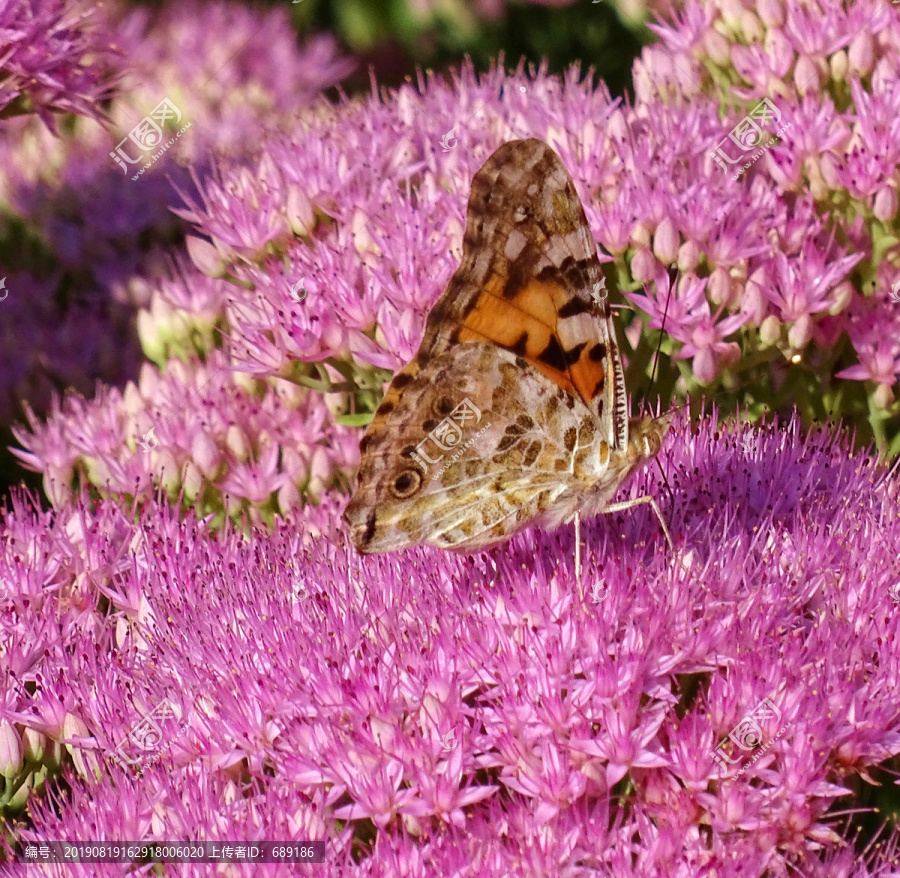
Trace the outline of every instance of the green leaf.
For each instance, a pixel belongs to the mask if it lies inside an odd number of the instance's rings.
[[[372,420],[375,413],[348,414],[334,417],[337,424],[347,426],[367,426]]]

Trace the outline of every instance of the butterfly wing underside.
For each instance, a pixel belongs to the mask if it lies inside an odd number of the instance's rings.
[[[361,442],[362,457],[356,487],[344,516],[360,552],[387,551],[423,542],[472,550],[502,540],[535,519],[554,524],[570,515],[570,508],[587,489],[575,477],[578,455],[625,453],[630,438],[624,376],[606,290],[616,289],[613,277],[605,278],[581,203],[570,177],[556,153],[540,140],[507,142],[492,155],[472,180],[461,264],[427,318],[423,339],[415,358],[395,376]],[[455,460],[440,456],[441,478],[430,469],[439,449],[423,441],[449,419],[465,398],[484,419],[468,425],[481,431],[481,440]],[[593,473],[597,496],[613,494],[619,482],[604,483],[602,466]],[[461,529],[453,509],[474,509],[481,521]],[[519,501],[518,511],[504,505],[503,496]],[[553,413],[536,410],[537,401],[553,408]],[[432,448],[423,460],[417,449]]]

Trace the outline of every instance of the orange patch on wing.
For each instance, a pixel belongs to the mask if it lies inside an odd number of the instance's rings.
[[[604,391],[605,371],[604,362],[591,360],[589,354],[591,347],[595,342],[591,341],[581,353],[577,361],[570,366],[569,370],[579,395],[587,405]]]
[[[590,352],[600,339],[592,338],[575,348],[565,351],[558,335],[558,313],[572,295],[557,283],[532,280],[509,299],[503,296],[507,278],[494,275],[478,296],[474,307],[465,317],[458,341],[489,341],[523,358],[565,391],[581,398],[587,405],[602,390],[605,374],[603,359],[596,361],[591,359]]]

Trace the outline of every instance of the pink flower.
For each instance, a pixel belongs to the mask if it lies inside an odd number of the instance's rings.
[[[57,0],[10,0],[0,12],[0,31],[3,35],[2,84],[0,91],[0,108],[5,116],[31,112],[36,112],[51,131],[55,131],[54,113],[74,112],[100,119],[104,116],[100,105],[110,97],[118,77],[115,71],[120,55],[109,31],[110,22],[94,7],[82,2],[61,2]]]

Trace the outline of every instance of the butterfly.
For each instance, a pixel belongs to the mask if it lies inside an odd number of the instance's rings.
[[[549,529],[576,521],[576,571],[580,581],[580,517],[618,511],[643,503],[653,506],[670,546],[671,536],[652,496],[612,504],[608,501],[635,471],[660,451],[671,416],[630,418],[622,362],[606,289],[617,291],[614,274],[605,277],[581,202],[560,157],[541,139],[507,141],[493,153],[472,180],[461,264],[427,317],[423,340],[414,358],[395,375],[360,443],[361,461],[344,519],[356,549],[363,554],[389,552],[424,543],[465,553],[491,547],[534,525]]]

